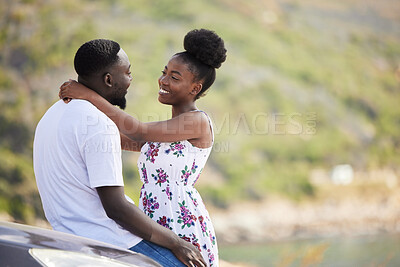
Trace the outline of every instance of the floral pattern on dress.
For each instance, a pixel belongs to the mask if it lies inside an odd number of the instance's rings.
[[[195,207],[199,206],[198,205],[197,199],[194,197],[194,195],[193,191],[187,191],[187,193],[192,201]]]
[[[193,174],[197,171],[195,170],[199,167],[195,164],[195,162],[194,160],[192,166],[190,170],[189,169],[187,165],[185,165],[185,169],[181,171],[182,173],[181,177],[183,180],[185,185],[189,184],[188,183],[188,180],[191,174]]]
[[[180,209],[181,210],[176,212],[180,214],[177,221],[180,224],[182,224],[181,228],[183,229],[186,225],[186,227],[190,227],[195,225],[195,221],[197,221],[197,219],[185,205],[185,201],[181,202],[183,203],[179,203]]]
[[[153,218],[155,210],[159,208],[159,203],[157,202],[157,198],[156,196],[152,197],[152,193],[148,194],[146,193],[148,192],[144,192],[144,196],[142,198],[142,203],[146,213],[150,218]]]
[[[147,183],[149,182],[148,179],[146,168],[144,162],[141,169],[142,174],[141,176],[143,180],[143,183]]]
[[[214,253],[212,253],[211,249],[207,249],[208,257],[209,262],[210,266],[216,266],[214,265],[215,259],[215,257]]]
[[[193,185],[195,185],[199,178],[203,170],[203,167],[198,174],[195,180],[194,179]]]
[[[152,174],[152,176],[156,182],[156,184],[160,186],[161,188],[161,184],[166,182],[169,183],[168,177],[169,177],[166,173],[162,168],[156,170],[156,174]]]
[[[165,151],[166,154],[168,154],[172,151],[174,156],[175,155],[178,159],[180,156],[184,157],[184,155],[183,150],[185,149],[185,145],[181,142],[180,141],[178,142],[174,142],[170,144],[168,149],[166,150]]]
[[[156,142],[156,143],[151,142],[150,144],[149,142],[149,150],[145,153],[147,158],[145,159],[153,163],[155,162],[155,157],[159,156],[158,155],[159,149],[161,145],[161,144]]]
[[[170,186],[169,188],[168,184],[166,188],[161,191],[164,192],[165,192],[169,200],[172,200],[172,196],[173,194],[170,190]]]
[[[207,257],[209,261],[209,266],[216,266],[214,265],[215,263],[215,256],[211,249],[206,247],[208,246],[207,245],[203,245],[204,252],[205,250],[207,253]]]
[[[205,221],[204,220],[203,216],[199,216],[198,219],[201,226],[201,227],[203,234],[203,235],[207,235],[208,236],[207,230],[207,226]]]
[[[139,208],[147,215],[159,224],[175,232],[178,236],[197,247],[209,266],[218,267],[218,251],[217,242],[212,222],[199,193],[194,186],[199,177],[206,163],[212,149],[212,147],[204,148],[198,148],[187,140],[176,142],[147,142],[142,147],[138,162],[139,173],[143,182],[139,204]]]
[[[172,224],[174,220],[170,218],[168,218],[165,216],[161,217],[157,220],[157,223],[171,230],[173,229],[170,225],[171,222]]]
[[[210,231],[209,230],[208,235],[210,239],[211,244],[215,245],[216,243],[216,238],[212,233],[212,231]]]

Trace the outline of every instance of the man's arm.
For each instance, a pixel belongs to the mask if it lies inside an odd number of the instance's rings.
[[[145,214],[135,205],[126,200],[123,186],[105,186],[96,188],[107,216],[115,221],[124,228],[137,236],[169,249],[173,252],[175,256],[187,266],[207,266],[199,251],[190,243],[183,240],[170,230],[156,223]]]

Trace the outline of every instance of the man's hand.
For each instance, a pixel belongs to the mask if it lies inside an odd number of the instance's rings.
[[[174,255],[183,263],[187,266],[190,267],[206,267],[207,265],[198,249],[190,243],[182,239],[180,239],[179,243],[176,247],[170,248]]]
[[[189,267],[203,267],[207,266],[198,249],[190,243],[180,238],[172,231],[160,225],[151,219],[136,206],[126,200],[123,186],[106,186],[96,188],[107,216],[115,221],[124,228],[134,234],[146,240],[167,248],[171,250],[174,255],[184,264]]]

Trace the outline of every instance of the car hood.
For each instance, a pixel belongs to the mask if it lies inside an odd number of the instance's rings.
[[[15,245],[30,248],[47,248],[56,249],[79,252],[91,255],[103,256],[125,262],[135,264],[140,264],[140,266],[159,266],[157,263],[145,256],[113,245],[90,239],[56,231],[21,224],[6,222],[0,222],[0,242],[4,242]]]

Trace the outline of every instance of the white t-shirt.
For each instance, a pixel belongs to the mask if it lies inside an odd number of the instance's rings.
[[[34,170],[38,187],[46,217],[52,226],[56,230],[90,238],[126,248],[130,248],[140,242],[140,238],[125,230],[114,221],[107,216],[97,192],[95,188],[103,186],[123,186],[120,135],[117,127],[108,117],[89,102],[84,100],[73,100],[67,105],[61,100],[53,105],[44,115],[37,126],[35,134],[33,154]]]

